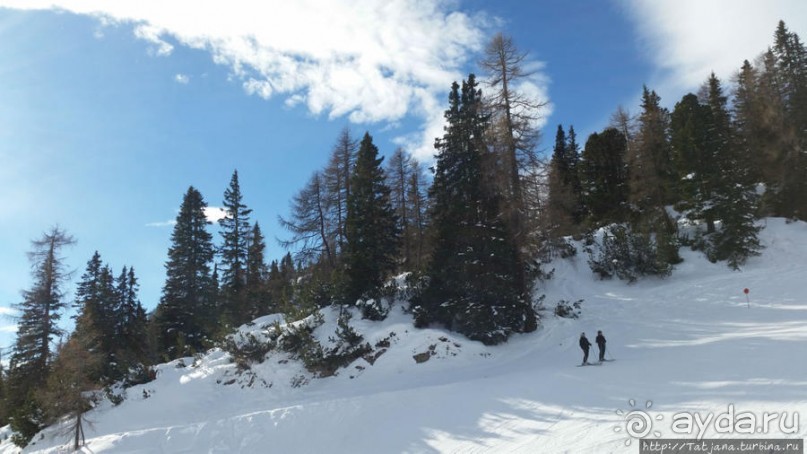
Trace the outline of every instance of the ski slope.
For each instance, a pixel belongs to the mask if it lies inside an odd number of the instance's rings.
[[[584,300],[580,320],[558,319],[547,309],[538,332],[516,336],[503,346],[487,347],[441,329],[414,329],[410,318],[397,306],[385,322],[370,322],[354,317],[350,324],[372,344],[387,338],[391,347],[372,364],[361,358],[332,377],[315,379],[298,363],[277,352],[252,369],[253,374],[237,375],[225,352],[214,350],[196,360],[190,358],[159,366],[157,381],[128,389],[128,399],[116,408],[106,402],[90,413],[85,452],[160,453],[299,453],[637,453],[637,441],[627,434],[625,414],[635,408],[653,417],[648,437],[696,438],[672,432],[672,417],[685,411],[701,415],[725,413],[731,404],[737,413],[789,412],[807,416],[807,289],[807,224],[770,219],[760,236],[766,248],[761,257],[752,258],[742,272],[733,272],[723,264],[711,264],[699,253],[681,249],[685,260],[668,279],[645,279],[631,285],[615,280],[602,282],[589,271],[586,254],[554,262],[555,276],[540,289],[550,310],[558,300]],[[616,359],[599,367],[576,367],[583,357],[576,341],[583,330],[592,342],[599,328],[607,337],[610,356]],[[68,452],[70,437],[58,428],[45,429],[24,452]],[[758,437],[806,438],[807,421],[799,421],[798,427],[783,434],[778,426]],[[314,333],[325,343],[335,330],[336,310],[324,310],[325,324]],[[268,316],[240,329],[260,335],[274,317]],[[702,435],[711,438],[750,438],[746,435],[717,433],[709,426]],[[413,355],[432,351],[429,361],[416,364]],[[6,441],[0,444],[0,452],[19,452]],[[750,306],[742,289],[749,288]]]

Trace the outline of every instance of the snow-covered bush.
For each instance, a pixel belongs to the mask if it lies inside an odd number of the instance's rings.
[[[602,229],[600,239],[591,241],[592,246],[586,248],[589,258],[589,265],[594,272],[604,279],[614,277],[634,283],[639,277],[650,275],[667,276],[672,272],[672,265],[659,255],[660,248],[656,239],[656,235],[632,231],[628,226],[615,224]]]
[[[368,299],[366,300],[358,300],[356,305],[362,312],[362,318],[375,321],[380,321],[385,319],[389,313],[391,305],[385,305],[381,299]]]
[[[554,314],[558,317],[576,319],[580,317],[581,313],[581,306],[583,299],[572,302],[565,300],[560,300],[557,304],[554,310]]]

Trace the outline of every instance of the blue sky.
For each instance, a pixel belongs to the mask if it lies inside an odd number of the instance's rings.
[[[540,148],[549,150],[557,124],[574,125],[583,143],[587,134],[603,127],[619,104],[635,112],[643,83],[660,92],[664,104],[671,107],[686,92],[696,90],[712,69],[728,82],[733,71],[771,44],[773,31],[780,17],[803,38],[807,37],[807,5],[802,1],[649,1],[631,0],[539,1],[309,0],[290,2],[215,2],[128,0],[0,0],[0,270],[0,314],[7,314],[30,282],[26,253],[33,238],[57,224],[75,236],[79,244],[64,252],[75,275],[70,290],[95,249],[115,269],[133,265],[141,281],[141,300],[150,310],[158,303],[171,230],[181,199],[190,184],[198,188],[210,206],[219,206],[233,170],[238,169],[245,202],[269,238],[284,237],[276,218],[287,213],[289,200],[313,172],[323,166],[340,129],[348,125],[357,136],[368,130],[384,154],[401,145],[423,159],[429,160],[450,84],[475,70],[481,48],[491,35],[502,30],[528,55],[537,71],[527,90],[550,103],[543,120],[545,133]],[[13,343],[13,321],[0,318],[0,349]],[[270,239],[268,257],[279,258],[284,252]]]

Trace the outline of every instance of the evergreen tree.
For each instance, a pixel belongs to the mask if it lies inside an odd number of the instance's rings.
[[[117,294],[111,269],[101,261],[100,254],[96,251],[88,263],[85,271],[77,287],[74,306],[77,311],[74,335],[75,342],[79,343],[79,347],[87,351],[91,351],[101,356],[104,365],[94,371],[98,374],[91,377],[92,380],[107,384],[121,377],[116,356],[120,340],[117,329],[120,301]]]
[[[590,135],[586,142],[580,165],[580,170],[582,189],[582,194],[589,217],[588,223],[594,227],[616,222],[622,222],[626,220],[628,193],[628,176],[625,158],[627,142],[623,134],[614,128],[608,128],[600,133],[594,133]]]
[[[576,133],[573,126],[570,126],[567,136],[567,142],[565,151],[566,163],[568,170],[567,178],[564,180],[567,186],[571,189],[572,197],[572,218],[575,225],[579,224],[584,220],[585,214],[585,209],[582,199],[582,183],[580,180],[580,164],[581,156],[580,147],[577,141]]]
[[[807,124],[807,49],[797,34],[789,31],[784,22],[780,21],[775,32],[773,52],[776,58],[776,64],[780,78],[780,85],[790,121],[797,127],[795,133],[797,142],[807,138],[807,131],[798,127]]]
[[[669,112],[660,105],[660,97],[654,92],[644,86],[641,106],[642,112],[638,118],[638,129],[635,146],[631,148],[631,153],[626,157],[629,169],[630,193],[629,201],[636,211],[638,217],[648,216],[653,217],[659,208],[674,201],[671,190],[674,183],[674,174],[671,161],[669,138]]]
[[[125,375],[132,366],[147,364],[150,351],[147,347],[147,319],[146,312],[138,297],[139,287],[138,281],[133,267],[124,267],[117,280],[117,294],[119,303],[117,310],[115,331],[118,339],[118,349],[117,356],[121,366],[121,370]]]
[[[273,305],[273,311],[277,312],[281,312],[283,308],[289,305],[292,298],[292,285],[295,274],[293,261],[290,253],[287,253],[279,262],[276,260],[272,261],[269,268],[268,287],[269,297]]]
[[[720,82],[713,73],[707,81],[705,98],[710,114],[710,143],[718,170],[715,175],[714,210],[722,221],[721,229],[713,235],[711,256],[717,260],[727,260],[730,267],[737,270],[748,257],[759,253],[760,245],[757,235],[760,228],[755,225],[758,208],[758,197],[755,191],[753,180],[749,178],[748,162],[744,161],[742,149],[734,139],[727,103],[727,98],[723,93]]]
[[[568,139],[561,125],[559,125],[552,157],[550,162],[548,183],[549,189],[548,199],[549,215],[556,234],[560,236],[568,235],[574,232],[576,227],[582,220],[582,202],[580,197],[581,187],[578,172],[579,151],[573,128],[570,128],[570,133]]]
[[[766,190],[763,202],[766,208],[766,212],[775,216],[792,216],[792,210],[788,209],[789,200],[784,196],[788,193],[786,175],[790,174],[788,157],[793,146],[793,139],[794,135],[789,122],[784,99],[781,78],[777,64],[776,58],[772,50],[768,50],[760,59],[761,68],[757,75],[755,100],[759,103],[760,110],[754,124],[754,131],[760,139],[762,146],[757,152],[762,154],[763,165],[761,167]]]
[[[473,339],[492,344],[504,341],[510,333],[535,330],[536,319],[531,305],[521,291],[525,287],[519,280],[523,275],[523,268],[515,244],[502,219],[495,181],[483,172],[485,161],[491,159],[484,140],[488,120],[481,108],[481,94],[472,73],[461,87],[454,82],[449,97],[449,107],[445,114],[447,124],[444,136],[436,141],[438,152],[435,179],[430,193],[433,202],[431,214],[434,242],[434,248],[428,274],[428,284],[416,301],[414,309],[418,325],[423,326],[431,322],[438,322]]]
[[[10,416],[11,427],[16,432],[15,443],[24,447],[33,435],[40,430],[44,421],[41,407],[35,396],[37,390],[44,385],[50,369],[52,338],[64,334],[58,323],[65,305],[63,287],[69,276],[61,253],[63,248],[75,244],[75,240],[63,230],[55,226],[40,239],[32,242],[32,250],[27,254],[32,266],[33,283],[30,289],[23,291],[23,301],[15,306],[20,315],[15,343],[11,354],[6,405]]]
[[[155,322],[158,333],[158,342],[161,353],[169,358],[176,358],[203,349],[210,340],[213,312],[211,307],[213,290],[211,274],[211,264],[214,253],[211,234],[206,230],[209,223],[203,211],[207,206],[200,192],[191,186],[184,197],[173,231],[166,266],[167,277],[162,296],[155,315]]]
[[[784,113],[782,157],[782,171],[778,183],[777,200],[780,213],[785,216],[807,220],[807,158],[804,150],[807,150],[807,49],[797,34],[789,31],[783,21],[780,21],[775,34],[775,42],[772,51],[775,58],[775,68],[770,68],[775,72]]]
[[[209,310],[209,317],[207,317],[205,329],[207,332],[223,334],[220,329],[222,324],[220,318],[224,311],[221,295],[221,288],[219,282],[218,264],[214,262],[211,275],[210,294],[210,299],[207,303]]]
[[[221,228],[222,244],[218,252],[221,259],[220,284],[221,290],[220,297],[224,306],[223,318],[236,325],[246,322],[248,317],[251,312],[244,289],[246,285],[246,267],[248,259],[249,236],[251,231],[249,216],[252,210],[246,207],[243,203],[237,171],[234,170],[229,186],[225,192],[223,205],[226,214],[219,222]]]
[[[695,219],[704,219],[707,225],[707,234],[715,231],[714,191],[720,171],[718,164],[715,146],[718,142],[714,135],[714,122],[710,109],[700,103],[695,94],[686,94],[676,106],[671,116],[671,142],[674,164],[677,171],[677,192],[680,199],[679,206],[688,211],[688,217]]]
[[[270,301],[267,284],[269,277],[269,271],[265,262],[264,253],[266,247],[264,238],[259,225],[256,221],[251,232],[246,265],[246,294],[248,303],[249,315],[248,319],[250,320],[269,313],[273,313],[272,303]]]
[[[373,143],[369,133],[365,133],[360,145],[355,168],[351,181],[351,192],[348,201],[347,238],[348,242],[346,256],[348,287],[346,295],[350,304],[367,294],[378,290],[389,273],[394,270],[399,237],[396,218],[390,200],[390,189],[386,184],[385,173],[381,165],[383,158],[378,157],[378,149]]]
[[[660,98],[655,92],[643,87],[642,111],[638,118],[638,127],[634,146],[630,147],[631,152],[628,156],[629,200],[632,211],[632,230],[649,238],[656,234],[657,259],[672,264],[680,262],[677,239],[677,225],[670,217],[665,206],[676,202],[674,189],[676,185],[676,174],[673,164],[670,142],[670,113],[660,105]],[[657,268],[666,268],[660,264]]]

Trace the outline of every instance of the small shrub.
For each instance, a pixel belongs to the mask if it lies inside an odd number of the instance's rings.
[[[361,300],[357,301],[356,305],[362,312],[362,318],[374,321],[382,321],[388,316],[391,306],[392,305],[385,305],[381,299],[368,299],[366,300]]]
[[[582,299],[574,302],[570,302],[566,300],[560,300],[555,307],[554,314],[558,317],[576,319],[580,317],[581,313],[581,305],[583,301]]]

